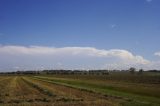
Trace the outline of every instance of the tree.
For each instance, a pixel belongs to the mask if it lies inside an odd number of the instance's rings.
[[[144,70],[142,69],[140,69],[138,73],[138,74],[142,74]]]
[[[137,68],[131,67],[129,70],[130,73],[133,74],[135,73],[136,69]]]

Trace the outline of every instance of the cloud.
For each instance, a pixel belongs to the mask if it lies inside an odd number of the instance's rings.
[[[106,58],[111,57],[116,57],[125,60],[133,60],[140,63],[144,64],[148,62],[147,60],[143,59],[143,57],[137,55],[135,56],[130,52],[126,50],[116,49],[106,50],[102,49],[98,49],[91,47],[67,47],[59,48],[51,47],[35,46],[23,47],[25,46],[0,46],[0,53],[3,53],[12,55],[16,54],[15,55],[19,54],[22,55],[31,55],[35,56],[40,55],[53,55],[51,56],[58,55],[65,55],[76,56],[80,55],[83,56],[98,57],[102,57]]]
[[[111,24],[110,27],[113,28],[117,27],[117,25],[115,24]]]
[[[16,46],[12,45],[2,46],[1,44],[0,49],[0,58],[1,58],[0,62],[0,66],[3,70],[8,69],[8,70],[15,69],[15,67],[18,67],[22,69],[41,69],[41,67],[49,69],[56,68],[62,68],[75,69],[79,68],[84,69],[107,68],[109,67],[113,69],[116,67],[118,68],[121,67],[121,69],[126,68],[130,66],[136,66],[149,64],[150,62],[149,60],[145,59],[141,56],[137,55],[134,55],[130,52],[126,50],[118,49],[112,49],[108,50],[102,49],[97,49],[93,47],[66,47],[58,48],[54,47],[36,46]]]
[[[160,52],[157,52],[153,54],[156,56],[160,56]]]
[[[148,2],[152,2],[152,0],[145,0]]]

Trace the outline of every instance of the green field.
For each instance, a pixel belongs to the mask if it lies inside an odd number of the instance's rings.
[[[0,76],[0,106],[57,106],[160,106],[160,75],[150,73],[146,73],[142,75],[132,75],[124,73],[112,73],[109,75],[6,75]]]

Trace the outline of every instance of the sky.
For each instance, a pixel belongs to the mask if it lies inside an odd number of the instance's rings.
[[[130,67],[149,69],[160,69],[160,50],[159,46],[160,34],[160,0],[0,0],[0,71],[26,70],[51,69],[126,69]]]

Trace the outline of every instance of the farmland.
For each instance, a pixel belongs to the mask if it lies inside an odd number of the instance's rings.
[[[160,75],[156,74],[147,73],[142,75],[133,75],[122,73],[112,73],[109,75],[54,75],[48,74],[34,75],[0,75],[0,105],[7,106],[159,106],[160,104]]]

